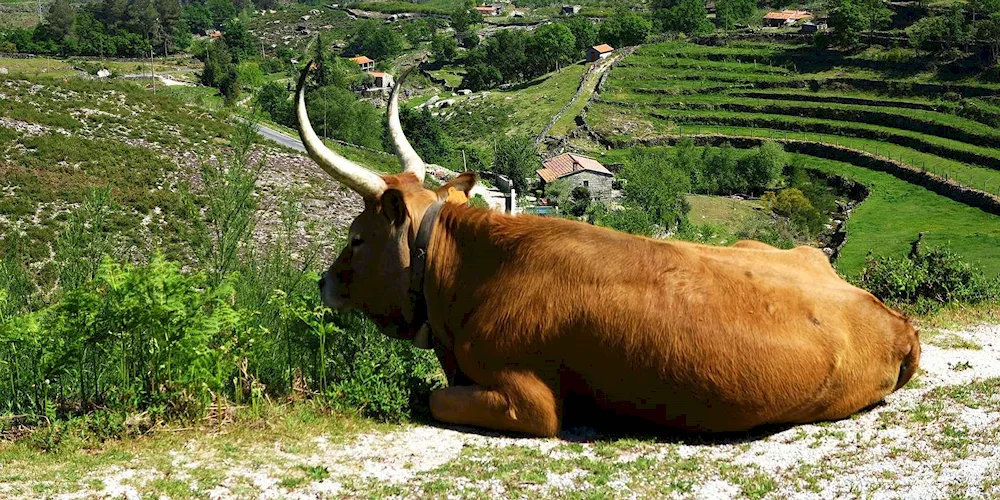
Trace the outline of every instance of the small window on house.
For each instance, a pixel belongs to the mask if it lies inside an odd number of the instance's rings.
[[[589,181],[585,181],[587,180],[583,181],[583,186],[585,187],[589,187]]]

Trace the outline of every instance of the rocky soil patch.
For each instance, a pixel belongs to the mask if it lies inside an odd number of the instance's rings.
[[[739,438],[707,439],[696,436],[634,434],[626,430],[610,434],[587,427],[573,427],[554,440],[516,437],[464,428],[410,425],[346,436],[321,434],[292,439],[254,441],[242,448],[195,437],[156,458],[139,455],[126,462],[75,477],[68,492],[55,494],[54,498],[135,497],[163,494],[163,487],[179,484],[192,496],[214,498],[304,498],[367,497],[422,498],[608,496],[618,498],[663,497],[694,498],[937,498],[994,497],[1000,494],[1000,343],[1000,326],[982,326],[954,332],[930,332],[925,337],[921,372],[908,386],[889,396],[884,404],[843,421],[798,426]],[[0,488],[6,498],[30,497],[39,485],[14,482]]]

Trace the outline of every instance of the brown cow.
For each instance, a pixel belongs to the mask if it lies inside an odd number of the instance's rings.
[[[905,384],[916,371],[921,351],[917,333],[907,320],[871,295],[839,278],[821,251],[805,247],[783,251],[758,242],[742,242],[727,248],[644,238],[578,222],[532,216],[512,216],[441,201],[457,190],[467,195],[475,182],[474,174],[464,174],[436,192],[422,187],[425,165],[407,141],[398,122],[398,82],[388,104],[390,135],[405,172],[398,175],[378,175],[328,150],[314,134],[305,109],[302,73],[297,94],[299,133],[310,154],[327,172],[362,195],[366,206],[350,227],[350,242],[320,282],[324,303],[335,309],[360,308],[390,336],[432,344],[452,381],[459,372],[467,383],[437,390],[430,397],[431,414],[440,421],[546,436],[558,434],[569,398],[583,398],[613,412],[684,430],[716,432],[745,430],[765,424],[800,423],[844,418],[874,403]]]

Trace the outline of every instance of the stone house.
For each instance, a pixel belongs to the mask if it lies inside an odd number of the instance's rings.
[[[581,9],[581,5],[563,5],[560,12],[564,15],[573,15],[579,13]]]
[[[812,13],[807,11],[791,10],[784,10],[779,12],[768,12],[763,19],[765,26],[772,27],[779,27],[790,26],[804,19],[812,18]]]
[[[500,16],[502,13],[502,5],[484,5],[475,7],[475,10],[480,13],[483,17]]]
[[[607,44],[602,44],[591,47],[587,50],[586,59],[588,62],[592,62],[609,57],[613,53],[614,49],[613,47]]]
[[[394,84],[394,80],[391,74],[383,72],[376,72],[370,71],[366,73],[372,78],[372,84],[367,90],[391,90]]]
[[[566,179],[571,189],[581,186],[587,187],[593,200],[606,201],[611,198],[614,174],[599,162],[593,158],[571,153],[567,153],[551,158],[543,163],[544,168],[536,171],[544,186],[546,186],[557,180]]]

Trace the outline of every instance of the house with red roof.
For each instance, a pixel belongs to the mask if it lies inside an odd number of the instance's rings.
[[[770,27],[777,27],[790,26],[801,20],[813,17],[812,13],[807,11],[793,10],[783,10],[779,12],[768,12],[764,17],[764,25]]]
[[[589,157],[572,153],[567,153],[551,158],[543,163],[544,168],[536,171],[544,186],[546,186],[558,180],[565,180],[569,185],[571,189],[581,186],[588,188],[593,199],[606,200],[611,197],[614,174],[598,161]]]
[[[609,56],[613,53],[614,49],[613,47],[607,44],[602,44],[591,47],[587,51],[586,61],[593,62],[605,58]]]
[[[374,60],[362,55],[350,58],[351,61],[356,63],[361,71],[372,71],[374,68]]]

